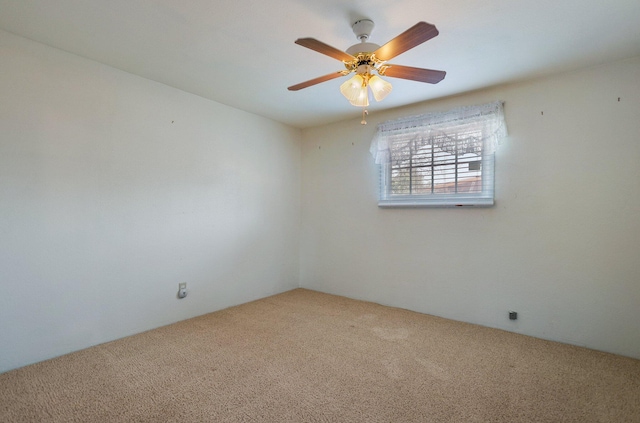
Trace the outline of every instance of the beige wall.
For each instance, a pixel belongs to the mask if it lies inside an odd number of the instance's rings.
[[[28,40],[0,31],[0,283],[0,367],[2,371],[173,322],[297,287],[300,202],[300,131]],[[187,282],[189,295],[181,301],[176,298],[179,282]]]
[[[301,286],[446,317],[640,358],[640,58],[600,66],[525,83],[516,84],[387,112],[370,109],[369,124],[361,127],[358,118],[336,124],[303,131],[302,172]],[[496,155],[496,206],[486,209],[381,209],[377,207],[377,169],[368,150],[377,123],[396,117],[503,99],[510,137]],[[508,310],[519,311],[518,321],[508,321]]]

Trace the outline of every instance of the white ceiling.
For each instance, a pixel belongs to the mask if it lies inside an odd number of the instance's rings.
[[[385,100],[370,107],[371,112],[496,85],[579,68],[619,59],[640,55],[640,0],[458,0],[438,1],[410,0],[207,0],[0,0],[0,25],[2,29],[219,102],[301,128],[347,119],[361,114],[339,92],[340,78],[295,92],[287,91],[288,86],[343,69],[339,61],[294,44],[296,38],[312,37],[343,50],[357,42],[350,24],[360,18],[371,18],[376,25],[369,41],[382,45],[419,21],[433,23],[441,35],[393,59],[391,63],[448,71],[445,80],[436,85],[389,78],[395,89]]]

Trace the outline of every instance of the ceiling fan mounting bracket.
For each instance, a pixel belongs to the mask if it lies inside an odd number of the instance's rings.
[[[361,19],[354,22],[352,26],[352,29],[358,40],[359,40],[363,43],[367,41],[374,27],[374,22],[369,19]]]
[[[346,53],[357,57],[361,54],[372,53],[381,47],[376,44],[367,42],[374,27],[374,22],[369,19],[361,19],[354,22],[352,26],[353,31],[360,43],[353,45],[346,50]]]

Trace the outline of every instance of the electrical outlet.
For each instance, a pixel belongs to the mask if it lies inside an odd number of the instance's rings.
[[[179,288],[178,293],[177,295],[178,299],[182,299],[186,297],[187,296],[186,283],[179,283]]]

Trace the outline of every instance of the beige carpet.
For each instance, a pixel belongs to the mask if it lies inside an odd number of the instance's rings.
[[[0,375],[0,422],[447,422],[640,422],[640,361],[496,330],[305,290],[297,290],[189,320],[26,367]]]

